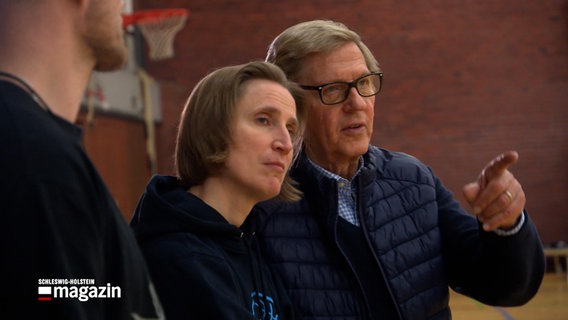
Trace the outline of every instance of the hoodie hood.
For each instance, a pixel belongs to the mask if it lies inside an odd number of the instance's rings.
[[[240,229],[230,224],[214,209],[197,197],[181,187],[178,178],[171,176],[157,176],[151,178],[138,204],[130,224],[139,242],[170,233],[183,232],[188,232],[198,235],[204,235],[229,238],[240,237],[242,233]]]

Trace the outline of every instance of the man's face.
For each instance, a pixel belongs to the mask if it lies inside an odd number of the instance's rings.
[[[122,67],[126,61],[127,57],[127,51],[123,35],[122,20],[122,8],[124,4],[121,0],[98,0],[94,1],[89,1],[85,16],[83,39],[88,51],[92,54],[95,61],[95,70],[102,71],[110,71],[118,69]]]
[[[348,97],[344,102],[334,105],[327,105],[323,104],[317,91],[307,91],[308,115],[305,138],[305,142],[307,153],[311,160],[332,172],[335,167],[355,163],[368,150],[373,128],[374,107],[375,97],[363,97],[358,94],[355,88],[351,88]],[[349,42],[329,54],[319,53],[308,56],[303,64],[304,68],[297,81],[302,85],[315,86],[335,81],[350,82],[370,72],[365,62],[364,56],[355,43]]]

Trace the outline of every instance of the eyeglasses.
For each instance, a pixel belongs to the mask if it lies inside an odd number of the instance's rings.
[[[351,82],[333,82],[315,86],[309,86],[301,85],[300,87],[307,90],[315,90],[319,92],[320,98],[323,104],[330,105],[338,104],[344,102],[348,97],[350,90],[353,86],[361,97],[368,97],[376,95],[380,92],[382,84],[383,72],[372,72]]]

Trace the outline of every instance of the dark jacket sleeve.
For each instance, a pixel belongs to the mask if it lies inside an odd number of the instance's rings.
[[[439,207],[439,218],[443,241],[443,253],[446,264],[450,285],[455,291],[468,296],[486,304],[504,306],[517,306],[527,303],[537,292],[542,281],[545,269],[545,260],[541,241],[535,226],[527,215],[523,226],[516,235],[500,236],[493,232],[484,232],[475,217],[464,212],[448,191],[437,180],[437,199]]]

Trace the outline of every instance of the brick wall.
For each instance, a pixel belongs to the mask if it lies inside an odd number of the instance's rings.
[[[163,61],[146,61],[145,68],[161,84],[164,120],[158,127],[159,172],[163,174],[172,174],[175,132],[180,112],[191,89],[200,78],[213,68],[264,58],[267,45],[283,29],[297,22],[319,18],[338,20],[360,33],[379,61],[385,74],[384,89],[377,98],[374,144],[394,150],[413,154],[431,166],[461,202],[461,186],[475,178],[485,163],[502,151],[512,149],[520,152],[520,162],[511,169],[523,185],[528,198],[527,207],[545,242],[568,239],[568,210],[564,205],[568,197],[568,36],[568,1],[523,1],[513,0],[491,1],[410,0],[406,1],[347,0],[339,1],[291,1],[257,0],[237,1],[171,0],[163,1],[137,0],[138,8],[183,7],[191,11],[187,24],[175,39],[175,58]]]
[[[77,123],[83,126],[83,139],[85,148],[103,178],[122,213],[126,221],[130,221],[139,199],[151,174],[148,157],[146,152],[145,129],[144,124],[140,121],[124,117],[111,116],[97,113],[92,124],[88,124],[85,113],[80,113]]]

